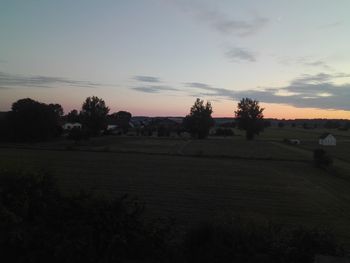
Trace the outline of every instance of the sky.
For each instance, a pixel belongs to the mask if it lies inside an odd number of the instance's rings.
[[[97,96],[103,99],[113,112],[125,109],[134,115],[161,116],[185,116],[197,97],[212,103],[215,117],[233,117],[237,102],[245,96],[260,101],[265,117],[290,119],[299,118],[339,118],[350,119],[350,8],[349,0],[170,0],[0,0],[0,111],[10,110],[12,103],[21,98],[30,98],[47,103],[58,103],[62,105],[66,113],[73,109],[79,109],[87,96]]]

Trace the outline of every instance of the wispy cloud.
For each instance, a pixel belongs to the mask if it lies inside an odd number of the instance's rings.
[[[239,100],[244,97],[250,97],[266,103],[280,103],[305,108],[310,107],[322,109],[350,110],[350,83],[340,85],[334,84],[334,80],[342,78],[350,78],[350,74],[338,73],[334,74],[318,73],[320,74],[310,75],[305,74],[292,80],[288,86],[279,88],[265,88],[261,90],[244,90],[238,91],[226,89],[216,88],[203,83],[186,83],[184,86],[198,89],[198,96],[207,96],[219,98]]]
[[[246,49],[237,47],[233,47],[233,48],[228,49],[225,54],[231,61],[236,62],[242,61],[255,62],[256,60],[256,55],[252,52]]]
[[[343,23],[343,21],[334,21],[336,22],[332,22],[330,23],[324,24],[318,27],[320,29],[324,29],[337,27],[342,25]]]
[[[160,82],[160,79],[156,77],[152,76],[145,76],[141,75],[137,75],[133,77],[133,79],[141,82],[145,82],[158,83]]]
[[[178,89],[172,87],[159,85],[153,85],[149,86],[145,86],[133,87],[131,89],[141,92],[148,93],[158,93],[164,91],[178,91]]]
[[[188,82],[182,83],[183,88],[174,88],[170,86],[156,85],[143,86],[133,87],[132,89],[140,92],[151,93],[159,93],[171,91],[174,95],[178,93],[198,97],[206,97],[212,100],[239,100],[244,97],[249,97],[267,103],[277,103],[290,105],[301,108],[307,108],[309,107],[321,109],[344,110],[350,110],[350,74],[342,73],[320,73],[316,74],[304,74],[296,78],[292,79],[288,85],[283,87],[266,87],[257,89],[243,90],[239,90],[220,88],[201,82]],[[336,84],[338,79],[343,79],[344,84]],[[349,78],[349,82],[345,81]]]
[[[278,62],[283,65],[290,66],[298,65],[310,67],[315,67],[320,68],[324,70],[331,70],[332,72],[333,68],[324,60],[326,59],[316,59],[310,56],[303,56],[305,57],[293,58],[283,57],[278,58]]]
[[[19,88],[23,87],[38,88],[53,88],[58,87],[61,85],[74,86],[78,87],[95,88],[101,86],[101,84],[89,81],[73,80],[65,78],[59,77],[54,77],[42,76],[38,75],[32,76],[13,74],[11,74],[0,72],[0,88]]]
[[[210,26],[215,30],[220,33],[224,35],[233,35],[243,37],[255,34],[262,30],[268,23],[270,20],[257,14],[251,14],[248,19],[244,20],[239,19],[232,17],[221,11],[217,9],[204,4],[203,2],[195,2],[176,0],[172,0],[171,2],[193,16],[198,20]]]

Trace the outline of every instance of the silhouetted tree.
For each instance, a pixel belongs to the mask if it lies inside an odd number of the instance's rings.
[[[63,114],[63,108],[58,104],[46,104],[38,102],[29,98],[19,100],[12,105],[12,109],[8,115],[8,122],[11,139],[19,141],[34,141],[43,140],[58,136],[62,133],[62,129],[59,123],[60,118]]]
[[[204,101],[197,98],[193,106],[191,107],[190,114],[185,117],[183,121],[183,125],[188,131],[191,135],[193,137],[201,139],[205,138],[208,136],[210,128],[214,125],[214,121],[211,115],[213,111],[212,107],[210,102],[207,102],[204,106]]]
[[[73,123],[80,122],[80,118],[79,114],[77,110],[74,109],[68,113],[66,117],[67,122]]]
[[[247,98],[243,98],[238,104],[237,109],[235,112],[236,121],[238,122],[238,127],[241,129],[246,131],[246,138],[251,141],[254,137],[254,136],[259,134],[264,129],[263,114],[263,108],[260,108],[258,101]]]
[[[121,128],[122,128],[124,133],[126,133],[130,127],[130,122],[132,115],[130,112],[124,111],[119,111],[119,112],[111,114],[110,117],[111,118],[115,120],[116,120],[117,125]]]
[[[109,110],[109,109],[105,104],[105,102],[101,99],[95,96],[91,97],[88,97],[85,101],[82,106],[81,117],[83,128],[88,130],[91,134],[92,135],[97,135],[101,132],[99,131],[106,129],[107,123],[107,117]]]

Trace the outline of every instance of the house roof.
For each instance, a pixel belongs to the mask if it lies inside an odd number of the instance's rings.
[[[324,139],[330,135],[334,136],[330,133],[324,133],[318,138],[323,139]]]

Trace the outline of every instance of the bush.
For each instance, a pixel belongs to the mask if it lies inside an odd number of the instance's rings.
[[[82,193],[69,197],[61,195],[50,176],[44,173],[7,172],[2,171],[0,175],[0,254],[2,259],[8,259],[12,262],[119,262],[125,260],[154,260],[164,257],[169,238],[166,223],[146,224],[142,217],[143,207],[137,200],[131,199],[126,196],[111,201],[107,201],[94,198],[91,194]]]
[[[342,250],[337,246],[333,235],[326,229],[309,229],[301,227],[288,227],[279,225],[267,224],[260,224],[252,222],[246,222],[238,218],[233,218],[220,223],[203,224],[194,228],[187,234],[184,245],[184,249],[186,262],[200,262],[204,263],[221,262],[267,262],[271,263],[276,262],[296,262],[300,263],[307,262],[313,262],[315,254],[336,255],[342,255]]]
[[[322,167],[326,167],[332,165],[333,161],[333,160],[330,154],[327,153],[324,149],[318,148],[319,149],[315,149],[313,155],[314,161],[316,165]]]

